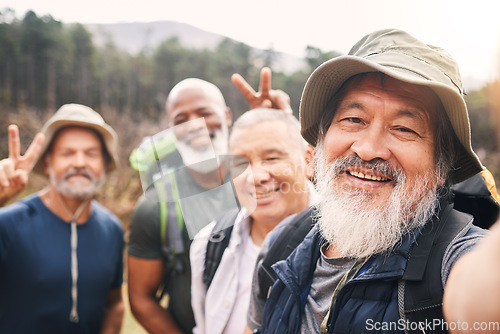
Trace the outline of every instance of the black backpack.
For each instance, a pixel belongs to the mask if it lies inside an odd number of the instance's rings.
[[[298,214],[296,218],[288,224],[290,225],[283,228],[272,244],[263,260],[261,267],[258,268],[258,274],[261,297],[267,298],[267,293],[269,289],[274,283],[277,277],[271,266],[278,261],[286,259],[302,241],[315,223],[314,218],[314,207],[305,210]],[[492,226],[497,220],[500,210],[500,206],[492,197],[488,189],[484,178],[479,173],[462,182],[451,187],[451,193],[449,196],[449,202],[453,202],[453,209],[462,212],[470,214],[474,217],[474,224],[482,228],[486,229]],[[430,247],[430,245],[426,245],[425,247]]]
[[[239,211],[238,209],[233,209],[228,212],[218,219],[215,224],[207,244],[204,270],[202,278],[203,282],[208,290],[222,258],[223,254],[229,243],[235,220]]]
[[[433,223],[427,224],[417,240],[416,245],[411,251],[405,273],[403,277],[404,307],[406,319],[413,322],[425,321],[425,319],[432,319],[443,318],[441,306],[443,290],[441,280],[441,261],[447,246],[467,225],[470,220],[470,215],[474,216],[474,224],[484,228],[489,228],[495,223],[500,211],[500,206],[492,197],[484,179],[479,173],[469,179],[451,187],[450,194],[440,202],[441,208],[439,218],[435,217]],[[315,207],[310,207],[301,212],[281,230],[279,234],[272,243],[257,272],[260,293],[259,297],[267,299],[267,294],[277,278],[275,273],[271,266],[277,262],[286,259],[303,240],[315,223]],[[207,246],[207,251],[205,261],[204,282],[208,288],[220,262],[224,251],[228,244],[231,235],[232,225],[211,236]],[[220,220],[219,225],[232,224],[236,215],[230,217],[226,215],[224,221]]]

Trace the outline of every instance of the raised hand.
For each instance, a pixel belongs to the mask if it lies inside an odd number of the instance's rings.
[[[271,78],[272,74],[270,69],[268,67],[264,67],[261,71],[259,90],[257,93],[241,75],[236,73],[232,75],[232,82],[240,91],[248,102],[251,109],[262,107],[267,108],[281,109],[282,110],[289,114],[293,113],[290,103],[290,99],[287,93],[281,90],[275,90],[271,89]]]
[[[29,175],[33,167],[33,162],[40,153],[44,139],[44,135],[42,133],[38,133],[23,156],[20,153],[20,146],[19,130],[16,125],[11,125],[8,127],[9,147],[9,157],[0,161],[0,205],[2,205],[8,200],[17,194],[26,187]]]

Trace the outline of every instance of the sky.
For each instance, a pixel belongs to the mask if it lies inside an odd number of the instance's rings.
[[[426,43],[442,47],[452,54],[458,63],[466,86],[473,86],[500,78],[500,1],[494,0],[304,0],[248,0],[143,0],[139,1],[119,0],[87,0],[83,1],[41,0],[0,0],[0,8],[13,8],[20,19],[29,8],[40,16],[47,14],[65,23],[79,22],[88,23],[147,22],[165,20],[187,23],[208,31],[224,35],[258,48],[269,48],[303,57],[305,48],[308,44],[327,52],[333,50],[346,54],[352,46],[365,35],[378,29],[389,28],[403,29]]]

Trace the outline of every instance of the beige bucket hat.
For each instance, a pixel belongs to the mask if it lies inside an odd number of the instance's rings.
[[[60,129],[71,126],[75,126],[93,129],[100,134],[110,158],[106,167],[107,172],[114,170],[118,165],[117,142],[117,135],[113,128],[106,123],[100,114],[86,106],[78,104],[65,104],[59,108],[55,114],[45,123],[41,131],[45,135],[45,139],[39,157],[38,157],[33,169],[36,173],[44,174],[44,168],[43,159],[54,138],[54,136]]]
[[[463,147],[452,167],[450,175],[451,181],[455,183],[462,181],[479,172],[484,168],[471,146],[469,117],[463,94],[463,88],[458,66],[451,56],[443,49],[425,44],[402,30],[388,29],[375,32],[366,36],[355,45],[346,56],[337,57],[327,61],[321,65],[311,74],[306,83],[301,97],[300,110],[301,132],[303,136],[311,145],[315,146],[318,139],[320,119],[329,101],[346,80],[357,74],[372,72],[381,72],[398,80],[431,88],[441,100],[455,133]]]

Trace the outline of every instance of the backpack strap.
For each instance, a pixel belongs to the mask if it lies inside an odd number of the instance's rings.
[[[180,207],[179,198],[175,184],[173,173],[169,172],[159,179],[154,182],[154,186],[157,194],[160,210],[160,226],[162,247],[166,247],[171,251],[177,254],[185,251],[185,249],[181,232],[184,226],[184,221],[182,216],[182,212]]]
[[[266,299],[269,289],[277,279],[277,275],[271,267],[274,264],[279,261],[287,258],[293,251],[304,239],[314,225],[313,214],[313,208],[310,207],[297,214],[297,216],[282,229],[276,239],[271,243],[268,251],[263,259],[262,263],[258,268],[257,274],[259,287],[259,297]]]
[[[474,224],[482,228],[487,229],[493,225],[499,217],[500,207],[493,177],[488,170],[484,170],[480,173],[478,173],[466,180],[452,186],[451,188],[454,195],[454,208],[459,211],[468,213],[474,216]]]
[[[439,216],[433,218],[431,222],[425,225],[413,248],[410,252],[405,272],[399,284],[398,295],[401,318],[412,323],[433,323],[433,319],[444,319],[442,308],[442,301],[443,291],[441,271],[443,256],[448,246],[457,238],[465,234],[472,223],[472,216],[453,209],[453,204],[447,201],[441,201],[441,210]],[[447,333],[444,327],[435,326],[433,333]],[[420,329],[409,326],[407,333],[421,333]]]
[[[207,245],[205,259],[205,264],[202,279],[207,291],[211,284],[211,283],[221,261],[223,254],[229,243],[235,220],[239,212],[236,208],[229,211],[216,221],[208,240]]]

